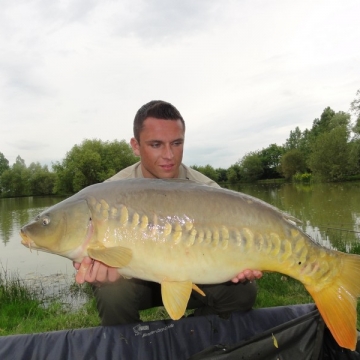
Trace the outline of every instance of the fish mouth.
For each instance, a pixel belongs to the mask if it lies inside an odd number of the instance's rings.
[[[25,233],[23,229],[21,229],[20,232],[20,236],[22,237],[21,244],[28,248],[30,251],[31,253],[33,249],[34,250],[47,251],[42,249],[41,249],[37,246],[33,240],[31,240],[29,236]]]
[[[22,237],[21,244],[30,249],[30,251],[33,246],[33,242],[31,240],[23,230],[22,228],[20,231],[20,236]]]

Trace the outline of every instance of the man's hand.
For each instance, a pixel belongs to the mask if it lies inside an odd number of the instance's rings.
[[[78,284],[81,284],[85,282],[94,283],[98,282],[102,283],[107,282],[113,282],[119,279],[120,275],[116,268],[110,267],[102,263],[92,259],[89,257],[85,257],[80,264],[75,262],[73,264],[77,272],[75,279]]]
[[[262,272],[257,270],[247,270],[249,269],[245,270],[239,274],[231,280],[234,283],[243,282],[248,281],[246,280],[252,281],[256,279],[260,279],[262,276]]]

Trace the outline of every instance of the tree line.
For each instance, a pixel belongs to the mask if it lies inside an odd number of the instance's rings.
[[[215,168],[210,165],[202,166],[193,165],[192,167],[219,183],[227,183],[248,182],[269,179],[285,178],[286,180],[307,181],[312,178],[321,181],[338,181],[347,179],[360,174],[360,90],[358,90],[355,98],[350,105],[350,111],[356,118],[352,124],[350,113],[341,111],[337,112],[328,107],[323,111],[320,117],[313,120],[312,127],[301,131],[299,127],[291,130],[289,136],[283,145],[271,144],[263,149],[249,152],[228,168]],[[124,168],[133,164],[139,160],[134,155],[130,146],[125,140],[109,142],[96,139],[86,139],[80,145],[76,145],[69,151],[61,162],[54,162],[50,171],[47,165],[42,165],[38,162],[26,166],[25,162],[19,155],[11,167],[4,154],[0,152],[0,196],[52,195],[57,194],[73,194],[85,187],[105,180]]]
[[[246,182],[269,179],[283,178],[296,181],[308,181],[312,178],[316,181],[339,181],[351,178],[360,178],[360,90],[358,90],[355,99],[350,103],[350,113],[342,111],[336,112],[329,107],[325,108],[320,117],[313,120],[312,127],[301,131],[299,127],[291,130],[289,136],[283,145],[271,144],[265,148],[247,153],[237,162],[226,169],[214,169],[210,165],[193,167],[216,181],[233,183]],[[351,112],[355,117],[355,122],[351,123]]]
[[[61,162],[55,162],[52,166],[51,172],[46,164],[42,166],[39,162],[32,163],[27,167],[24,160],[18,155],[15,162],[10,168],[8,161],[0,151],[0,196],[16,196],[39,195],[72,194],[78,192],[83,188],[90,185],[101,182],[115,174],[122,169],[138,161],[138,157],[135,157],[130,146],[123,140],[120,141],[106,142],[96,139],[90,140],[86,138],[80,145],[76,145],[69,151]]]

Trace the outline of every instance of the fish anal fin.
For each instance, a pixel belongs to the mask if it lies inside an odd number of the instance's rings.
[[[195,284],[192,284],[192,290],[193,290],[199,293],[200,295],[205,296],[207,295]]]
[[[340,346],[348,349],[355,350],[357,341],[357,309],[357,298],[360,293],[360,256],[348,254],[339,253],[342,258],[342,264],[341,273],[337,276],[328,284],[319,290],[318,285],[310,286],[305,286],[312,296],[322,317],[334,338]]]
[[[176,282],[165,281],[161,283],[161,291],[163,304],[169,315],[173,320],[177,320],[181,318],[184,314],[191,294],[192,288],[192,281]]]
[[[87,250],[89,256],[93,259],[100,261],[108,266],[120,268],[124,267],[128,265],[132,258],[132,250],[128,248],[120,246],[112,247],[108,248],[102,245],[97,245],[95,246],[89,246]]]

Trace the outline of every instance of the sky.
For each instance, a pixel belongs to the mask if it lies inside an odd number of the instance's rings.
[[[35,161],[48,166],[65,158],[67,152],[85,139],[99,139],[103,141],[130,140],[134,115],[141,106],[151,100],[165,100],[176,106],[186,121],[184,164],[228,168],[249,152],[263,149],[274,143],[282,145],[297,126],[305,131],[328,105],[335,111],[348,111],[360,85],[360,2],[356,0],[180,0],[65,0],[59,1],[37,0],[2,0],[0,16],[0,151],[12,166],[19,154],[27,165]]]

